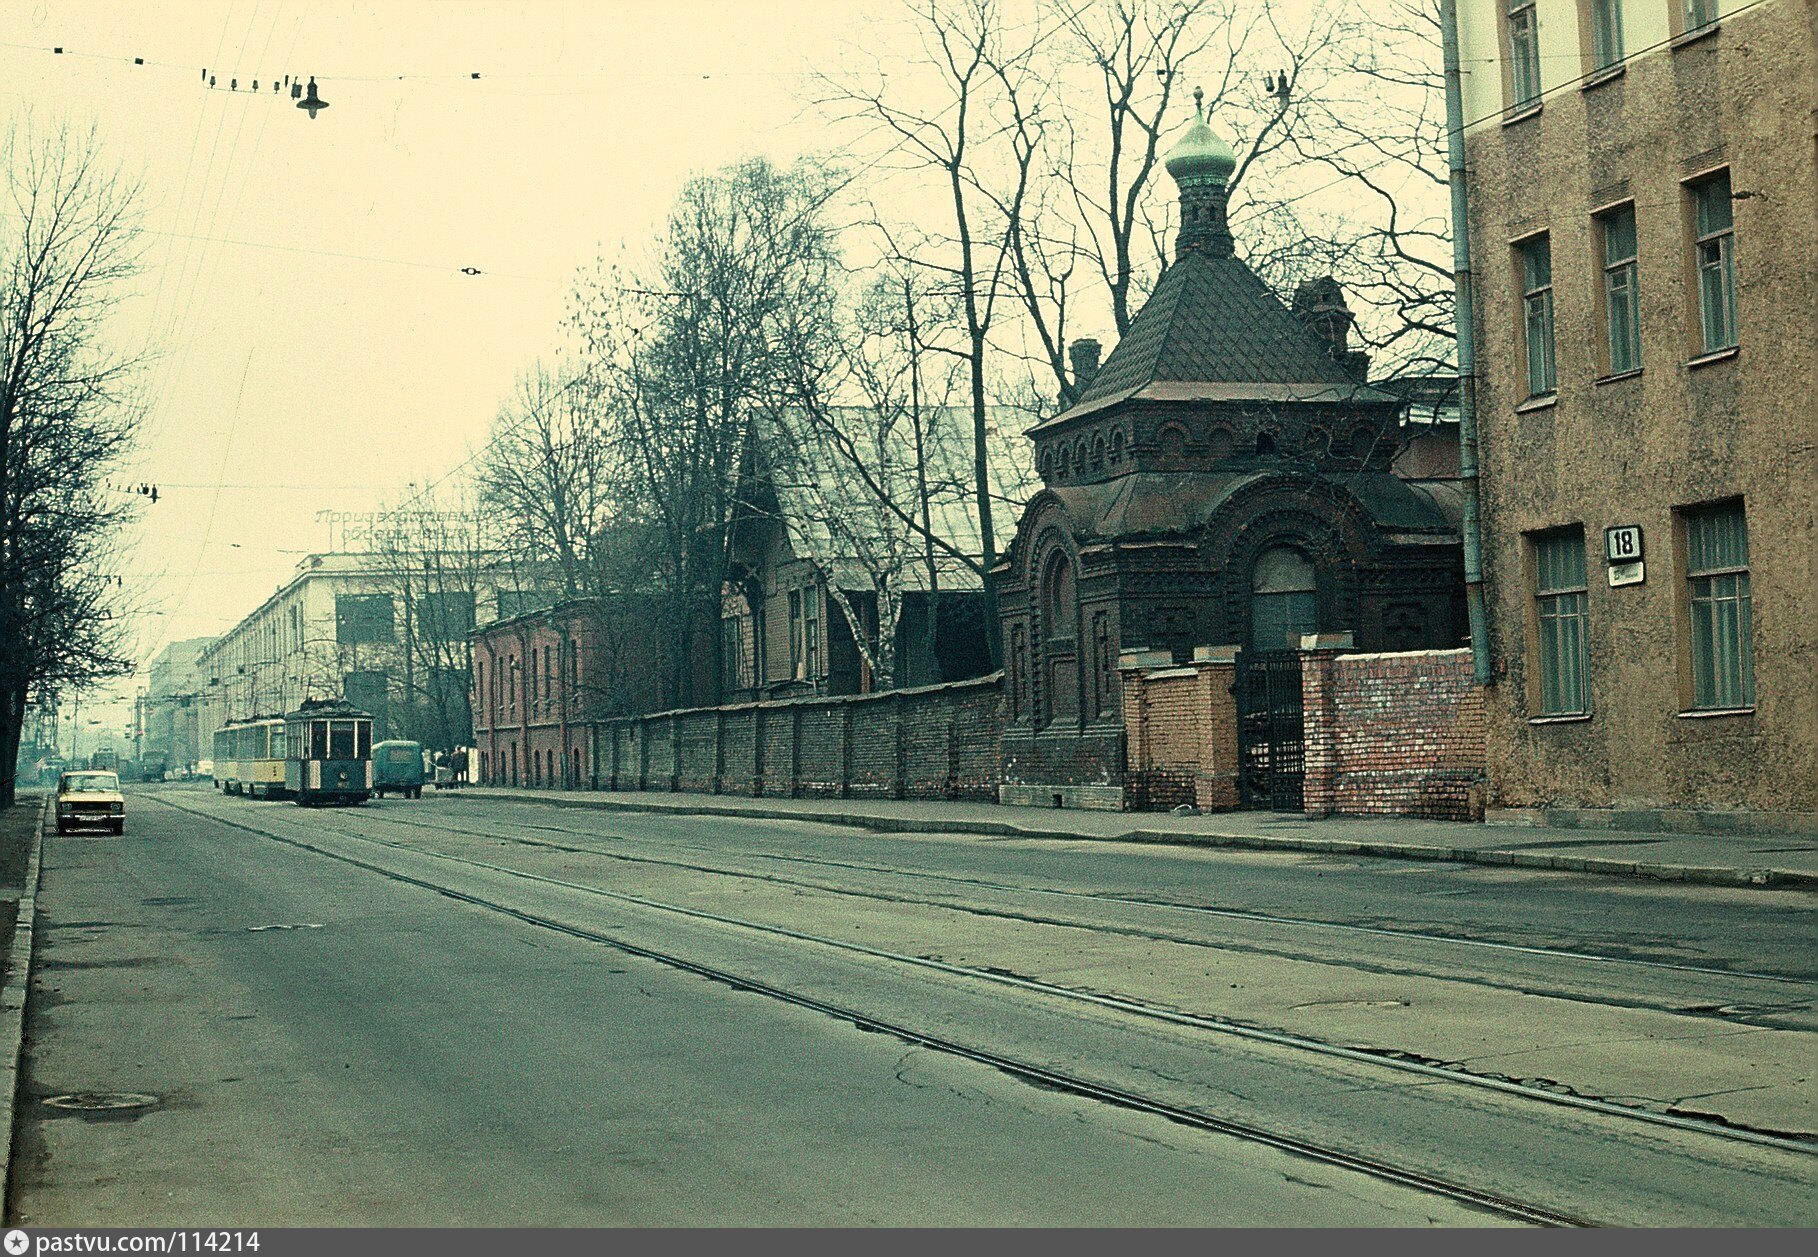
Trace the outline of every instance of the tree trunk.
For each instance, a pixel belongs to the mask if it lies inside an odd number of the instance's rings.
[[[26,694],[22,685],[12,685],[0,701],[0,808],[12,807],[16,800],[16,772],[26,706]]]

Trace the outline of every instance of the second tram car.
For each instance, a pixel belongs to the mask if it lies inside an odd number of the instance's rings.
[[[226,793],[269,798],[280,797],[287,793],[285,767],[285,721],[278,717],[262,717],[230,723],[213,733],[213,777],[216,787]]]
[[[364,804],[373,794],[372,716],[342,700],[307,700],[300,709],[285,716],[285,786],[299,805],[338,804]]]

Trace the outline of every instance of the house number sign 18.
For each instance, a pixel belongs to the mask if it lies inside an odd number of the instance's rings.
[[[1642,528],[1638,525],[1622,525],[1605,528],[1606,553],[1609,586],[1616,587],[1644,583],[1645,572]]]

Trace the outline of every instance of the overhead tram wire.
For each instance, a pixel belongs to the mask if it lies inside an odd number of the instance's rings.
[[[197,263],[196,279],[200,280],[205,267],[207,278],[200,285],[201,300],[196,299],[197,285],[193,280],[187,298],[179,308],[185,327],[192,327],[199,312],[208,308],[220,262],[219,251],[210,252],[204,248]],[[227,187],[232,181],[232,174],[245,121],[245,114],[243,110],[235,126],[234,136],[210,218],[208,235],[212,235],[223,202],[227,196]],[[187,369],[194,343],[192,332],[176,343],[170,374],[162,383],[167,386],[174,381],[180,381]],[[256,156],[263,138],[264,128],[269,121],[269,113],[262,123],[254,144],[253,154],[249,159],[233,197],[234,208],[229,217],[230,224],[237,213],[250,177],[252,160]],[[282,5],[275,7],[261,50],[261,58],[269,50]],[[257,4],[242,42],[242,54],[251,37],[259,13]],[[195,225],[200,226],[201,203],[199,199]],[[171,331],[175,332],[177,325],[174,320]],[[226,123],[223,113],[222,127]]]
[[[194,345],[194,324],[200,310],[206,308],[219,269],[220,253],[217,249],[211,255],[205,248],[201,255],[186,298],[175,308],[177,313],[170,329],[173,334],[179,325],[175,320],[180,318],[187,333],[179,343],[168,372],[161,380],[156,398],[162,399],[164,389],[183,379]],[[243,110],[236,125],[227,163],[209,220],[209,234],[213,233],[227,190],[246,117]],[[241,401],[254,350],[250,348],[236,398],[234,414],[223,448],[223,461],[216,480],[224,478],[233,437],[237,429]],[[178,601],[179,605],[187,601],[204,558],[207,535],[205,531],[204,544],[197,549],[196,558]],[[250,177],[252,161],[250,157],[233,197],[236,215]],[[240,53],[242,58],[252,37],[262,0],[255,6],[242,39]],[[261,58],[268,52],[282,8],[276,5],[261,50]],[[220,494],[217,488],[210,497],[208,530],[211,531],[218,508]],[[218,147],[221,131],[225,129],[225,113],[223,113],[211,149],[209,173],[213,171],[213,156]],[[257,154],[270,115],[266,116],[255,139],[253,157]],[[201,280],[205,267],[207,275],[206,283],[201,286],[201,304],[196,303],[197,281]],[[198,199],[194,226],[200,226],[203,197]],[[166,636],[170,630],[168,616],[162,628]],[[294,51],[296,35],[294,30],[292,45]]]

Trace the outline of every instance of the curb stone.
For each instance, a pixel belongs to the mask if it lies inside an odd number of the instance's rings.
[[[1556,855],[1488,848],[1439,847],[1412,843],[1131,829],[1117,834],[1091,834],[994,821],[925,819],[869,815],[863,813],[805,812],[776,807],[735,807],[720,805],[676,805],[615,799],[582,799],[515,794],[487,796],[547,806],[666,815],[699,815],[751,820],[787,820],[892,833],[953,833],[1018,839],[1082,842],[1122,842],[1317,854],[1328,854],[1480,864],[1731,887],[1770,888],[1818,894],[1818,873],[1785,869],[1648,863],[1644,864],[1604,857]]]
[[[42,805],[17,910],[14,932],[0,996],[0,1194],[9,1188],[16,1101],[21,1072],[24,1030],[34,949],[35,904],[40,879],[43,842],[50,815],[51,797],[47,795]]]

